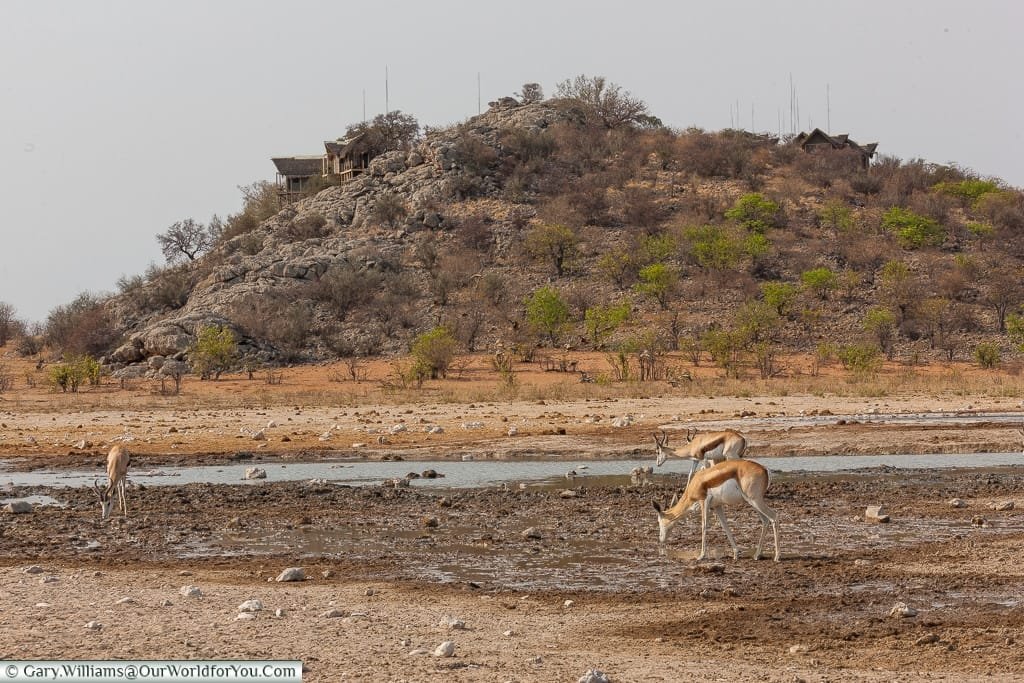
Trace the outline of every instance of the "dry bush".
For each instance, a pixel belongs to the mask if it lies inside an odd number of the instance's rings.
[[[318,213],[314,213],[303,217],[289,221],[285,229],[285,234],[290,238],[294,240],[303,240],[322,237],[330,232],[328,227],[326,218]]]
[[[452,219],[451,229],[463,245],[478,252],[487,253],[494,245],[493,219],[481,210],[462,217]]]
[[[676,142],[673,158],[675,168],[686,173],[693,173],[706,178],[750,178],[764,172],[771,157],[771,153],[757,153],[761,149],[766,149],[764,140],[756,138],[739,131],[723,131],[719,133],[709,133],[699,130],[691,130],[680,135]]]
[[[333,316],[343,321],[353,310],[360,307],[373,298],[378,291],[384,278],[383,274],[377,270],[359,270],[345,262],[339,262],[329,268],[313,286],[310,293],[314,300],[327,304]]]
[[[865,174],[862,164],[862,155],[856,150],[847,148],[838,150],[826,149],[818,149],[797,154],[790,166],[795,173],[814,185],[825,188],[829,188],[838,180],[843,180],[851,184],[857,176]]]
[[[476,135],[465,132],[457,140],[454,150],[456,161],[465,172],[477,176],[484,176],[491,173],[498,160],[498,152]]]
[[[46,343],[53,349],[69,355],[78,355],[99,356],[114,347],[121,334],[116,327],[112,316],[108,313],[104,301],[97,296],[90,293],[82,293],[72,303],[54,308],[49,314],[45,326]]]
[[[658,232],[657,228],[667,217],[668,212],[659,201],[659,193],[649,187],[634,185],[628,185],[620,191],[609,193],[609,214],[626,227],[637,229],[641,233],[652,234]]]

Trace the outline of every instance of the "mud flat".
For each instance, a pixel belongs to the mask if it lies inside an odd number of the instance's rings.
[[[887,467],[832,474],[782,473],[774,479],[768,502],[781,512],[783,561],[750,560],[759,527],[751,510],[731,514],[738,542],[749,556],[734,563],[717,526],[710,531],[714,560],[695,562],[699,534],[695,516],[677,528],[666,547],[659,547],[651,499],[667,500],[679,483],[663,476],[649,487],[632,486],[627,476],[590,482],[585,476],[561,485],[467,489],[348,487],[319,482],[272,482],[246,486],[199,483],[136,487],[130,491],[131,517],[100,522],[92,493],[81,487],[19,487],[3,496],[48,496],[59,504],[36,506],[32,514],[3,515],[0,530],[0,653],[6,658],[268,658],[304,660],[307,680],[497,680],[534,681],[575,680],[590,668],[602,669],[613,680],[1018,680],[1024,675],[1023,610],[1024,476],[1015,468],[901,470]],[[892,521],[877,525],[863,519],[867,505],[885,505]],[[287,583],[273,580],[287,567],[302,567],[307,580]],[[251,618],[238,618],[240,604],[256,598],[265,606]],[[433,656],[442,641],[454,642],[454,657]],[[890,616],[898,602],[911,607],[917,616]],[[181,595],[186,586],[198,586],[202,596]]]

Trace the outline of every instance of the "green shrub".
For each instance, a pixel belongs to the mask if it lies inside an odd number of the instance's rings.
[[[238,347],[236,336],[231,329],[223,326],[207,326],[198,331],[196,343],[188,350],[189,361],[194,371],[203,379],[218,379],[222,373],[231,369],[237,359]]]
[[[879,348],[875,344],[863,343],[842,346],[838,349],[837,355],[844,368],[859,375],[873,374],[880,369],[882,361]]]
[[[616,305],[603,306],[599,305],[588,308],[585,313],[584,319],[587,332],[595,348],[602,348],[607,337],[630,317],[630,305],[624,302]]]
[[[915,249],[925,246],[937,246],[942,244],[946,232],[936,220],[919,215],[907,209],[899,207],[892,207],[883,214],[882,223],[883,228],[893,233],[901,246],[908,249]]]
[[[752,232],[763,233],[770,228],[779,226],[781,222],[781,210],[778,204],[758,193],[750,193],[737,200],[733,207],[725,212],[725,217],[731,220],[735,220],[748,230]]]
[[[976,346],[974,355],[976,360],[981,367],[986,369],[990,369],[998,366],[1001,360],[1001,354],[998,345],[984,341]]]
[[[545,286],[538,289],[531,294],[525,302],[527,322],[533,330],[546,336],[553,345],[557,343],[558,338],[567,327],[569,319],[569,311],[568,306],[555,288]]]
[[[677,268],[661,263],[655,263],[641,269],[638,274],[640,282],[634,286],[639,293],[655,299],[662,310],[667,310],[668,302],[678,285],[680,275]]]
[[[969,178],[956,182],[942,182],[935,185],[933,189],[943,194],[954,196],[967,203],[973,204],[979,200],[983,195],[1000,191],[1001,189],[997,181]]]
[[[413,369],[426,377],[433,379],[446,377],[449,368],[457,352],[457,342],[449,329],[444,326],[439,326],[417,336],[411,346],[411,353],[414,362]]]
[[[801,281],[805,289],[823,300],[827,298],[830,292],[838,286],[838,279],[836,274],[828,268],[821,267],[806,271],[801,274]]]
[[[77,392],[82,382],[87,382],[93,386],[99,386],[100,380],[101,368],[97,360],[87,355],[65,356],[61,363],[50,367],[48,379],[51,385],[55,388],[59,387],[62,392]]]

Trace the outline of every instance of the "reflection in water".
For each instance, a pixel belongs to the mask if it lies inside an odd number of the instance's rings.
[[[434,479],[420,478],[411,480],[411,485],[418,488],[474,488],[506,484],[511,486],[521,484],[559,486],[579,486],[628,484],[631,468],[653,464],[653,456],[648,459],[581,461],[577,460],[513,461],[478,460],[474,461],[387,461],[288,463],[250,461],[243,464],[166,468],[128,473],[131,481],[149,486],[181,485],[191,483],[210,483],[248,485],[260,485],[261,481],[301,481],[316,479],[353,486],[376,485],[387,479],[406,477],[407,473],[434,469],[444,476]],[[1024,453],[811,456],[758,458],[773,472],[835,472],[885,466],[903,469],[987,467],[1024,464]],[[96,470],[40,471],[28,472],[0,471],[0,482],[20,486],[50,486],[55,487],[92,485]],[[659,476],[685,477],[689,467],[687,460],[669,460],[664,466],[655,470],[655,482]],[[244,481],[245,469],[257,464],[267,472],[267,480]],[[572,482],[565,480],[565,472],[573,468],[577,473]]]

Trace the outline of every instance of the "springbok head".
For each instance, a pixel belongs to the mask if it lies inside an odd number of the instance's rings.
[[[679,520],[679,517],[667,515],[666,512],[674,508],[678,500],[678,494],[674,494],[673,498],[668,507],[663,509],[657,500],[652,500],[652,505],[657,513],[659,529],[659,543],[665,543],[671,530]]]
[[[656,465],[660,466],[664,463],[668,456],[673,454],[675,452],[668,447],[668,434],[662,430],[660,434],[656,432],[653,436],[656,444],[657,458]]]
[[[695,428],[688,428],[686,436],[687,443],[691,443],[696,436],[699,431]]]
[[[93,487],[99,498],[101,509],[101,518],[105,520],[110,516],[112,509],[113,496],[107,490],[99,488],[98,480],[96,480]]]

